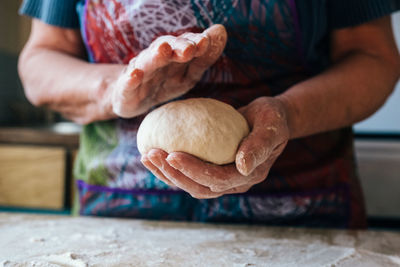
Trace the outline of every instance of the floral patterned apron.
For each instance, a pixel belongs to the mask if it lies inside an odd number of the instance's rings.
[[[199,200],[178,189],[172,189],[152,175],[141,163],[136,144],[136,133],[143,116],[130,119],[120,119],[104,122],[98,122],[85,126],[81,138],[81,146],[75,170],[79,196],[79,212],[83,215],[111,216],[156,219],[186,220],[210,222],[232,222],[335,227],[365,227],[365,215],[362,194],[355,170],[352,142],[352,131],[348,128],[290,141],[287,147],[273,167],[267,179],[243,194],[227,195],[215,199]],[[89,58],[92,63],[126,63],[149,45],[158,36],[167,34],[178,35],[186,31],[199,32],[213,24],[219,23],[227,27],[228,41],[222,57],[206,72],[197,86],[180,98],[199,97],[210,97],[226,102],[237,108],[245,105],[260,96],[273,96],[281,93],[293,85],[311,76],[302,53],[302,39],[295,0],[109,0],[82,0],[77,7],[80,14],[82,35],[86,45]]]

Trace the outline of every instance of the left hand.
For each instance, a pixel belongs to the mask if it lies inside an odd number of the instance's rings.
[[[284,106],[278,99],[271,97],[260,97],[246,106],[239,109],[243,116],[247,119],[251,132],[241,143],[237,152],[236,157],[235,164],[221,165],[217,165],[203,161],[189,154],[181,152],[174,152],[169,154],[161,149],[152,149],[147,154],[143,155],[141,161],[155,176],[169,185],[174,187],[176,186],[189,193],[192,197],[200,199],[209,198],[215,198],[225,194],[242,193],[248,191],[252,186],[265,180],[271,167],[277,158],[282,152],[288,141],[289,135],[286,113]]]

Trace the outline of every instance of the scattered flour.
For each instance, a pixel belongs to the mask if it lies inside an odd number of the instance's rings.
[[[65,252],[67,253],[57,255],[53,255],[43,256],[39,259],[45,264],[47,263],[54,264],[57,266],[74,267],[84,267],[88,266],[88,264],[76,254],[75,254],[71,252]]]
[[[0,266],[11,267],[23,267],[27,266],[44,267],[63,266],[68,267],[107,266],[230,266],[244,267],[249,266],[324,266],[328,267],[345,266],[400,266],[400,233],[378,232],[361,232],[263,227],[178,223],[81,217],[75,218],[68,217],[24,215],[0,213]]]

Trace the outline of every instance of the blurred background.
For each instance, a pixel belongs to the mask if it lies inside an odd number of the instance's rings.
[[[73,187],[72,170],[73,164],[78,148],[80,127],[63,119],[59,114],[46,109],[33,107],[25,98],[22,86],[18,76],[17,69],[18,56],[28,38],[30,31],[30,19],[17,14],[22,0],[1,0],[0,5],[0,211],[19,211],[69,214],[72,203]]]
[[[18,55],[27,39],[30,31],[30,19],[18,15],[18,11],[21,1],[11,0],[1,0],[0,5],[0,210],[15,211],[69,213],[73,191],[71,170],[78,147],[79,134],[79,127],[65,120],[57,114],[48,110],[34,107],[26,100],[17,72]],[[354,126],[356,137],[356,148],[360,175],[365,194],[370,225],[376,227],[400,228],[400,84],[398,84],[394,92],[384,106],[372,117]],[[400,13],[396,13],[392,17],[393,26],[397,42],[400,48]]]
[[[16,1],[6,0],[0,2],[0,92],[0,122],[2,125],[17,126],[21,125],[48,124],[61,119],[58,115],[47,110],[35,108],[29,104],[24,95],[22,87],[18,77],[17,66],[18,55],[27,39],[30,31],[30,19],[19,16],[17,12],[22,1]]]

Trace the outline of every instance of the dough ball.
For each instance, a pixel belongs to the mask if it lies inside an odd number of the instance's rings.
[[[208,98],[192,98],[168,103],[156,109],[147,115],[141,124],[138,131],[137,138],[138,149],[141,154],[146,153],[153,148],[159,148],[169,153],[174,152],[185,152],[193,155],[205,161],[220,165],[234,162],[238,146],[242,139],[248,135],[249,129],[246,119],[237,111],[231,106],[217,100]]]

